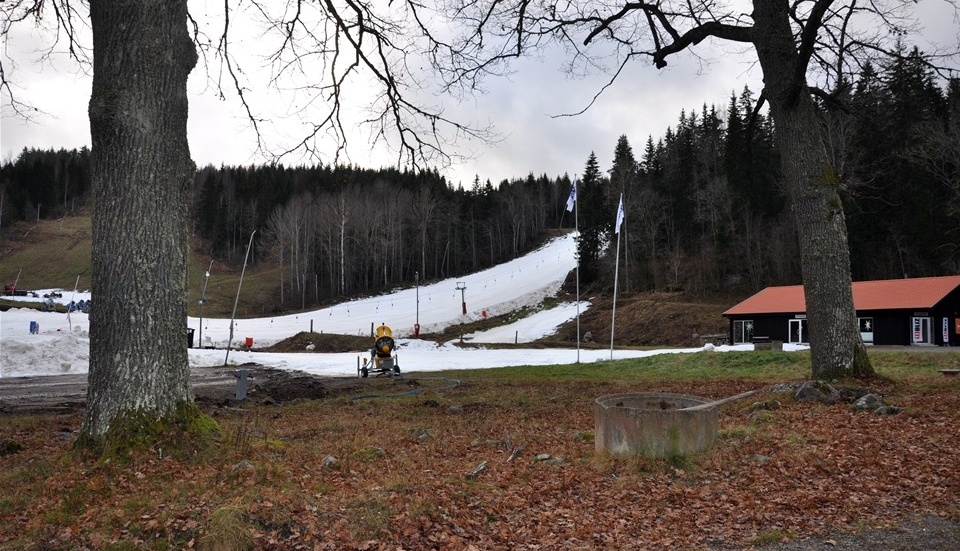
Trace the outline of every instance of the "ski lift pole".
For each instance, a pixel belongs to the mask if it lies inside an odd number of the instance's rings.
[[[75,297],[79,281],[80,276],[78,274],[77,278],[71,299],[71,304],[75,304]],[[71,309],[72,308],[68,307],[67,312],[68,324],[68,328],[72,328],[71,315]]]
[[[251,234],[246,252],[243,266],[239,282],[231,319],[229,330],[229,336],[224,365],[227,365],[230,349],[232,345],[232,341],[234,334],[234,322],[244,275],[251,246],[256,230],[254,230]]]
[[[200,344],[200,348],[203,348],[202,334],[203,328],[203,308],[206,301],[206,297],[205,293],[210,275],[210,271],[212,268],[213,260],[211,260],[207,270],[206,269],[204,283],[199,301],[199,336],[198,340]]]
[[[456,282],[456,290],[462,291],[461,292],[462,314],[465,315],[467,314],[467,309],[465,299],[466,282]]]

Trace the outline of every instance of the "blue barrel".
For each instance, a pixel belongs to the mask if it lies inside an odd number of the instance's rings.
[[[34,321],[30,321],[29,330],[31,335],[32,334],[38,334],[39,332],[39,326],[38,322]]]

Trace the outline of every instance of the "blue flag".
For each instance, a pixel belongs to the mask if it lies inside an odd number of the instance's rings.
[[[572,211],[577,197],[577,189],[576,182],[574,182],[569,195],[566,205],[566,211]]]

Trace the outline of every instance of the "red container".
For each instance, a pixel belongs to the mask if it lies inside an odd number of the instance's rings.
[[[254,342],[252,337],[246,337],[244,343],[245,347],[250,348],[252,348]]]

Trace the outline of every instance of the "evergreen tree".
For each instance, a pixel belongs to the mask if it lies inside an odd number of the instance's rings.
[[[579,228],[580,234],[577,240],[577,253],[579,264],[581,282],[588,283],[595,281],[599,273],[599,259],[610,230],[610,217],[613,213],[604,208],[604,185],[595,153],[591,152],[586,164],[584,172],[577,189],[577,197],[579,213]]]
[[[626,212],[633,212],[633,188],[637,184],[638,174],[638,165],[626,135],[621,135],[618,139],[614,153],[613,165],[610,171],[610,183],[607,201],[608,212],[616,212],[621,196],[623,199]],[[620,266],[620,281],[622,281],[622,290],[629,292],[632,288],[630,275],[631,261],[631,235],[630,226],[631,218],[628,217],[621,228],[621,240],[623,244],[623,260]],[[616,219],[611,219],[611,229]]]

